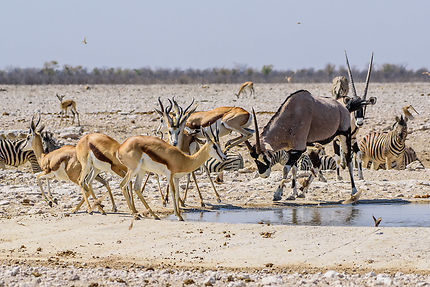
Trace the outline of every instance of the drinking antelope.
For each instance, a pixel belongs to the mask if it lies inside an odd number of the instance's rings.
[[[79,113],[77,112],[76,107],[76,102],[72,100],[67,100],[63,101],[65,95],[60,95],[56,94],[56,97],[59,99],[60,103],[61,112],[60,113],[61,118],[60,123],[62,122],[64,116],[65,117],[67,118],[67,111],[70,109],[73,115],[72,124],[74,124],[75,116],[77,116],[78,121],[78,125],[80,125]]]
[[[351,135],[350,112],[344,105],[332,98],[328,98],[316,97],[304,90],[300,90],[287,97],[287,98],[265,127],[260,135],[258,131],[258,127],[254,112],[253,110],[256,140],[255,146],[247,145],[256,164],[261,177],[268,177],[270,174],[271,153],[282,149],[288,152],[289,158],[285,167],[287,175],[292,166],[295,166],[302,153],[306,150],[306,146],[315,142],[323,144],[330,142],[337,136],[339,136],[344,155],[347,160],[351,183],[351,197],[349,201],[357,201],[360,193],[358,193],[354,183],[352,166],[351,161]],[[348,102],[351,112],[365,105],[373,103],[365,100],[352,99]],[[276,201],[280,200],[284,189],[281,187],[275,192],[273,200]],[[289,199],[293,199],[298,195],[295,184],[292,193]]]
[[[173,202],[175,215],[177,216],[178,220],[183,221],[179,207],[179,192],[178,188],[179,178],[199,168],[210,156],[222,161],[226,158],[219,145],[219,129],[215,133],[211,133],[212,138],[207,134],[205,130],[201,130],[207,142],[194,155],[187,155],[178,148],[167,143],[157,137],[149,136],[136,136],[129,138],[120,145],[118,149],[117,157],[121,163],[127,167],[127,173],[120,185],[122,189],[131,181],[134,176],[137,176],[134,188],[136,192],[140,189],[142,180],[146,172],[151,172],[164,175],[168,178]]]
[[[255,98],[255,93],[253,85],[253,82],[249,81],[248,81],[246,82],[245,82],[241,85],[239,90],[237,94],[235,94],[238,99],[241,93],[243,93],[247,94],[246,90],[247,90],[251,93],[249,94]]]

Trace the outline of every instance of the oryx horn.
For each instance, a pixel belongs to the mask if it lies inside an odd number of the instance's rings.
[[[352,89],[353,93],[353,97],[356,98],[358,97],[356,92],[355,85],[353,79],[352,74],[349,63],[346,50],[345,49],[345,54],[347,66],[348,75],[349,75],[350,82]]]
[[[256,116],[254,109],[253,107],[252,110],[255,129],[256,143],[255,145],[257,154],[259,154],[261,153],[260,140],[259,131]]]
[[[363,96],[363,100],[365,100],[367,95],[368,87],[370,79],[371,72],[373,63],[373,52],[372,52],[370,61],[368,69],[368,71],[366,79],[366,83]]]

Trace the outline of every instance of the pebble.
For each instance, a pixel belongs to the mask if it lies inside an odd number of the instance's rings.
[[[333,278],[337,277],[339,273],[333,270],[330,270],[326,272],[323,276],[325,278]]]
[[[6,200],[1,200],[0,202],[0,206],[9,205],[10,203],[10,201]]]

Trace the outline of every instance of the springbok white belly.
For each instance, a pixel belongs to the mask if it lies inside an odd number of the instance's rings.
[[[141,167],[139,168],[143,171],[152,172],[157,174],[162,175],[170,176],[170,171],[167,167],[167,166],[161,163],[152,160],[147,154],[143,153],[141,158],[140,161]]]
[[[70,180],[66,172],[65,167],[65,162],[62,162],[59,167],[60,168],[55,171],[53,171],[53,175],[54,175],[56,179],[66,181],[70,181]]]
[[[107,162],[102,161],[96,158],[92,151],[89,152],[89,157],[92,163],[93,163],[93,167],[97,170],[107,172],[111,172],[111,164]]]

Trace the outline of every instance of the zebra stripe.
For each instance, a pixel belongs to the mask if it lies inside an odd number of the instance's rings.
[[[15,167],[25,164],[27,161],[30,162],[33,173],[38,173],[42,171],[37,161],[36,156],[32,150],[24,151],[22,150],[27,142],[27,139],[16,140],[2,139],[0,142],[0,163],[1,163]],[[42,133],[43,142],[46,146],[44,153],[52,151],[62,146],[54,145],[55,141],[52,136],[52,133],[48,133],[44,132],[46,133]]]
[[[0,141],[0,162],[4,164],[12,166],[17,167],[29,161],[31,165],[33,173],[41,172],[42,171],[37,161],[37,159],[33,151],[22,151],[23,147],[26,145],[27,141],[26,139],[16,140],[11,140],[5,139]]]
[[[227,159],[225,161],[221,162],[213,158],[210,158],[210,159],[206,161],[204,165],[208,168],[209,172],[213,173],[217,172],[226,171],[235,171],[243,168],[244,167],[244,163],[243,158],[240,154],[228,154],[226,155]]]
[[[320,170],[335,170],[336,168],[336,161],[333,156],[325,155],[320,155],[320,159],[321,163]],[[312,167],[313,167],[312,162],[308,154],[304,153],[299,159],[297,163],[299,170],[306,171],[310,171]]]
[[[399,160],[402,157],[405,150],[405,143],[407,135],[407,125],[405,120],[401,117],[400,119],[396,119],[396,122],[393,130],[387,133],[383,133],[375,132],[367,134],[361,141],[359,147],[362,154],[363,163],[366,167],[369,161],[371,161],[376,165],[375,168],[381,164],[386,162],[388,158],[391,165],[391,162]]]

